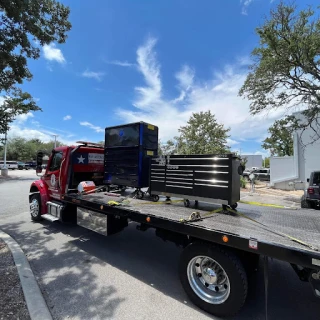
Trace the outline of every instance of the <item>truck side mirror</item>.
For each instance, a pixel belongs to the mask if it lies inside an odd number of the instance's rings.
[[[307,180],[308,184],[310,180],[308,177]]]
[[[37,169],[42,166],[43,158],[43,152],[41,151],[39,151],[38,150],[36,159],[37,163]]]
[[[37,166],[36,169],[36,173],[38,174],[42,173],[42,167],[41,166]]]

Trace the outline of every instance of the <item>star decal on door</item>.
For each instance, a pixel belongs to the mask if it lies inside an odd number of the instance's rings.
[[[78,159],[78,163],[80,164],[81,163],[85,164],[84,163],[85,158],[83,157],[82,156],[82,155],[76,159]]]

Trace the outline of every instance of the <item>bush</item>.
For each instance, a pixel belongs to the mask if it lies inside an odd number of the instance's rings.
[[[240,187],[242,188],[246,188],[247,181],[246,180],[243,176],[240,176]]]

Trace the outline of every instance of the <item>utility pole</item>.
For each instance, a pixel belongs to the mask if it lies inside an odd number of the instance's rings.
[[[56,148],[56,140],[57,136],[58,136],[60,135],[52,134],[52,136],[53,136],[55,140],[53,141],[55,141],[54,144],[54,148]]]
[[[7,149],[7,134],[8,128],[6,128],[4,142],[4,164],[2,168],[1,169],[1,175],[4,176],[8,176],[8,170],[6,165]]]
[[[4,142],[5,140],[4,147],[4,167],[2,168],[7,169],[6,164],[7,148],[7,130],[5,133],[5,137]]]

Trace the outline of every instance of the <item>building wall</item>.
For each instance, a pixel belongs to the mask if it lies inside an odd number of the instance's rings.
[[[313,143],[315,132],[311,127],[303,131],[296,131],[293,136],[294,144],[294,157],[272,157],[270,160],[270,183],[274,188],[290,190],[294,189],[305,189],[307,185],[306,181],[312,171],[320,170],[320,139]],[[294,114],[298,118],[303,119],[302,114]],[[314,124],[314,127],[318,129],[318,135],[320,135],[319,129]]]
[[[242,158],[247,158],[246,169],[251,169],[253,167],[262,167],[262,155],[241,155]]]
[[[286,157],[271,157],[270,160],[270,181],[274,183],[275,183],[281,180],[292,179],[294,178],[295,174],[294,160],[294,156],[290,156]]]
[[[312,142],[315,140],[315,134],[316,134],[312,128],[309,128],[302,132],[298,132],[297,138],[300,140],[300,146],[299,161],[301,164],[300,176],[302,180],[306,182],[307,178],[309,178],[311,172],[316,170],[320,170],[320,138],[319,140],[320,132],[320,128],[318,128],[318,139],[316,142]]]

